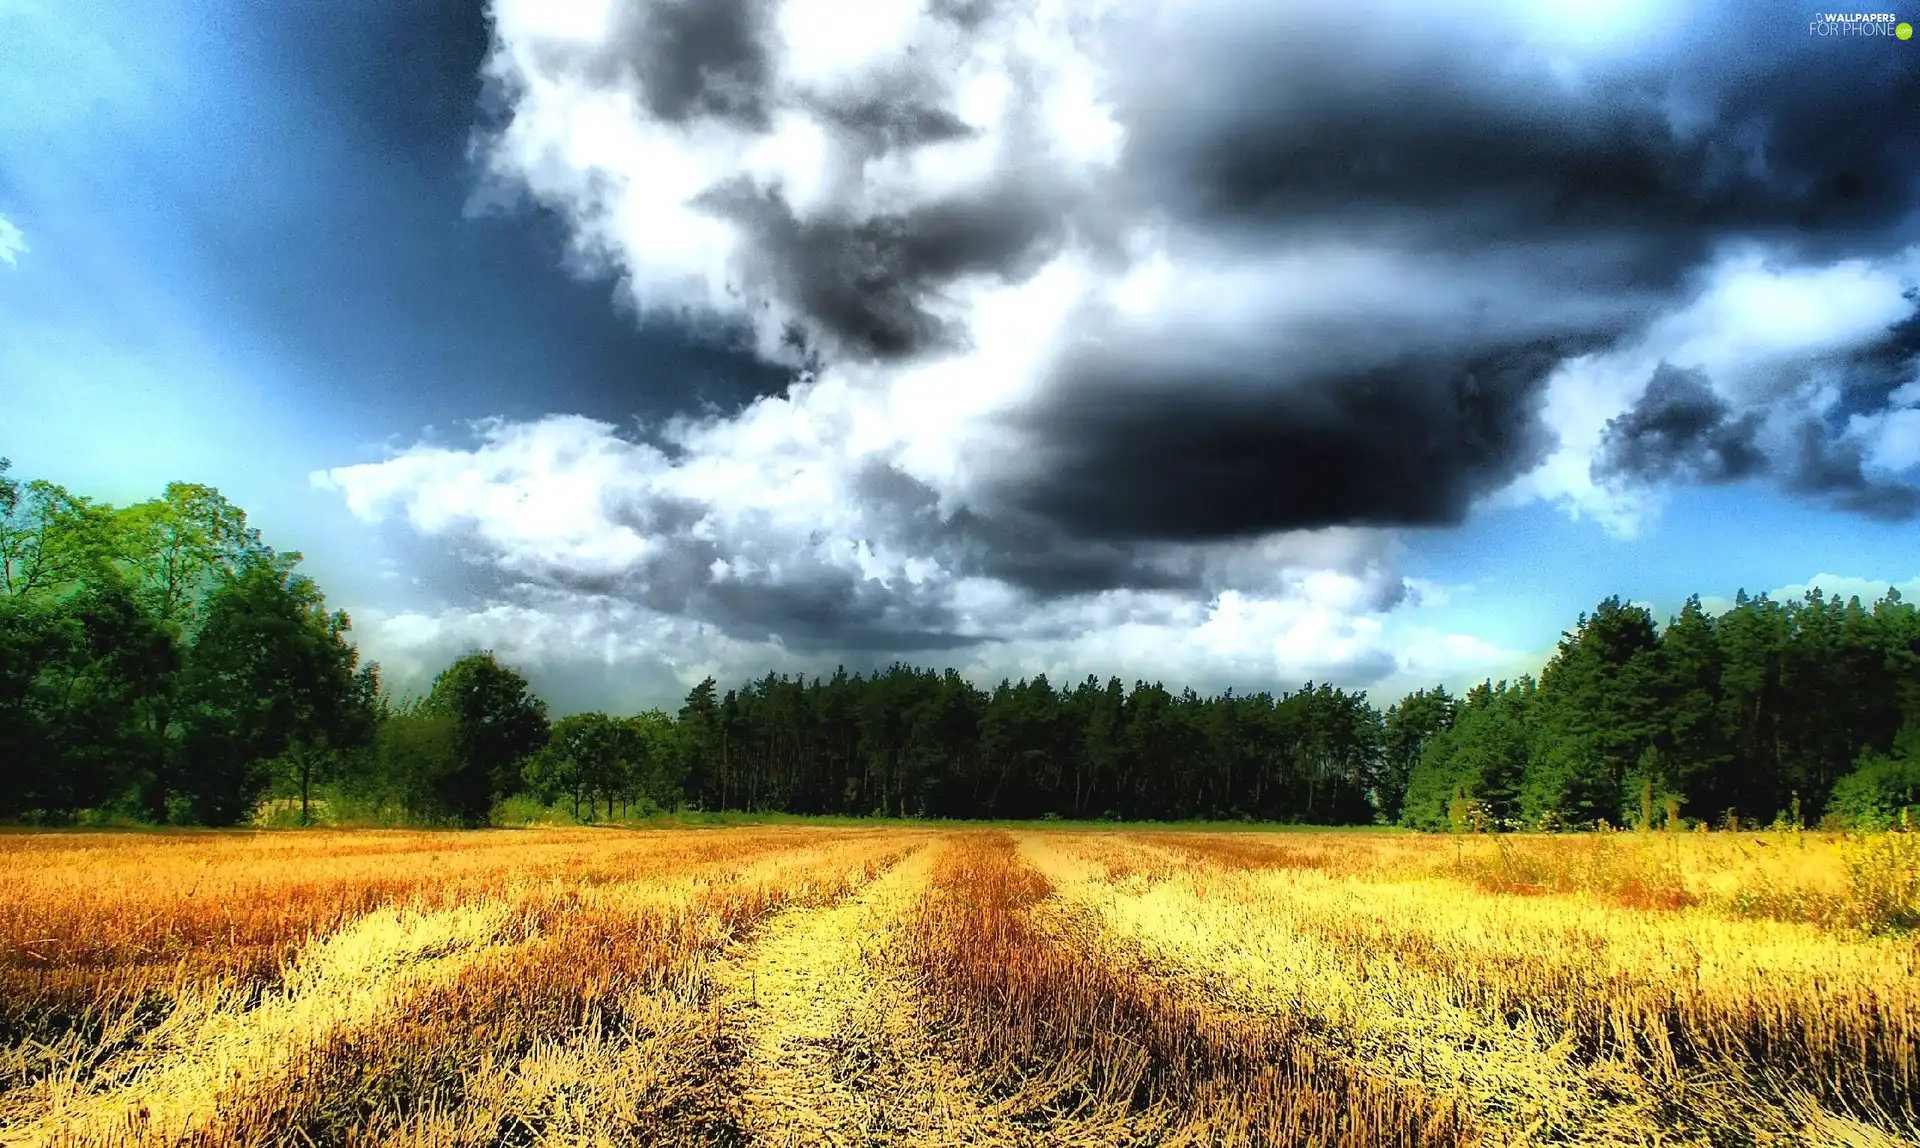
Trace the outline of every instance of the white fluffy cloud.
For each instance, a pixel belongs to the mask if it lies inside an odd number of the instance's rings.
[[[0,215],[0,261],[12,266],[17,264],[18,256],[25,253],[29,250],[25,237],[20,228],[4,215]]]
[[[1594,467],[1608,422],[1627,413],[1646,392],[1649,381],[1661,364],[1700,372],[1734,413],[1757,412],[1777,430],[1824,411],[1835,400],[1831,377],[1818,365],[1886,339],[1888,329],[1914,313],[1910,293],[1920,281],[1920,248],[1909,248],[1890,257],[1811,266],[1774,262],[1761,249],[1746,247],[1728,253],[1707,273],[1689,304],[1655,322],[1633,344],[1567,361],[1547,386],[1544,418],[1559,442],[1551,456],[1497,497],[1508,504],[1547,498],[1577,516],[1588,515],[1623,537],[1636,534],[1658,503],[1645,489],[1626,489],[1598,480]],[[1852,418],[1844,438],[1865,447],[1871,467],[1887,475],[1904,471],[1920,460],[1920,381],[1891,394],[1884,409]]]
[[[668,433],[669,450],[622,436],[612,426],[573,416],[483,425],[470,447],[419,445],[390,459],[315,474],[364,520],[402,520],[418,531],[454,540],[513,580],[498,601],[408,612],[356,611],[361,643],[399,680],[415,683],[464,648],[492,647],[542,675],[605,677],[587,693],[633,704],[655,702],[711,673],[730,679],[771,668],[814,671],[841,658],[862,666],[897,656],[932,657],[988,682],[1004,674],[1108,674],[1244,687],[1316,678],[1360,685],[1403,676],[1424,681],[1513,657],[1471,638],[1419,629],[1386,531],[1333,530],[1131,556],[1144,567],[1138,585],[1044,595],[974,569],[964,550],[930,538],[910,547],[886,503],[862,500],[863,455],[795,449],[802,432],[754,433],[770,420],[807,420],[808,431],[838,442],[801,387],[792,398],[767,398],[742,418]]]

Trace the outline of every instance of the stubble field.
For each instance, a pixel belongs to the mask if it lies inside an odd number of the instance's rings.
[[[723,830],[0,835],[0,1142],[61,1145],[262,1144],[536,1145],[671,1144],[1891,1145],[1920,1143],[1920,943],[1904,932],[1914,879],[1911,835],[1844,841],[1799,833],[1459,839],[1325,833],[1088,832],[774,827]]]

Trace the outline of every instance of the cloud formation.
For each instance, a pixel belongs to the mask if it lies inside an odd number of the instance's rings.
[[[1508,504],[1542,497],[1597,518],[1617,533],[1634,534],[1658,492],[1668,484],[1761,481],[1787,495],[1888,522],[1908,513],[1913,464],[1920,461],[1920,362],[1916,362],[1914,284],[1920,276],[1920,253],[1910,246],[1879,258],[1856,258],[1823,265],[1788,265],[1751,246],[1732,252],[1714,266],[1691,301],[1618,346],[1563,362],[1546,383],[1543,420],[1558,443],[1545,462],[1495,498]]]
[[[615,276],[636,308],[728,333],[797,376],[788,393],[630,433],[567,418],[489,426],[467,451],[419,449],[329,475],[363,517],[404,514],[422,531],[470,537],[525,584],[696,622],[729,639],[801,650],[1010,650],[1041,635],[1086,649],[1138,625],[1193,641],[1230,617],[1270,669],[1333,657],[1364,680],[1394,663],[1383,622],[1408,596],[1392,562],[1395,527],[1452,525],[1487,500],[1549,498],[1624,523],[1642,487],[1771,476],[1784,490],[1882,519],[1911,515],[1912,487],[1887,467],[1920,449],[1905,390],[1914,351],[1900,292],[1913,286],[1920,73],[1882,44],[1801,40],[1786,8],[1629,6],[1571,21],[1503,0],[1440,12],[1398,0],[1332,8],[1202,0],[1005,4],[981,0],[610,0],[577,6],[498,0],[487,76],[501,114],[478,148],[493,186],[565,218],[580,262]],[[1797,291],[1811,301],[1787,324],[1756,319]]]
[[[1624,414],[1607,422],[1594,471],[1605,477],[1660,483],[1681,479],[1705,483],[1719,483],[1748,478],[1763,470],[1768,462],[1756,442],[1761,426],[1760,412],[1748,411],[1736,416],[1729,402],[1715,393],[1702,372],[1681,370],[1664,363],[1656,370],[1639,400]]]
[[[1271,606],[1372,615],[1392,609],[1406,595],[1390,540],[1380,532],[1339,530],[1204,547],[1067,547],[1051,535],[960,511],[944,513],[933,490],[896,470],[871,462],[845,466],[831,450],[803,453],[754,450],[785,435],[797,403],[787,399],[760,406],[775,435],[730,422],[670,425],[651,441],[581,417],[556,416],[528,424],[486,423],[470,447],[417,446],[385,461],[317,473],[316,484],[340,492],[353,512],[369,521],[399,516],[420,532],[451,540],[500,572],[509,588],[551,604],[566,598],[619,604],[661,619],[684,619],[725,642],[773,644],[797,654],[884,655],[938,651],[957,657],[974,647],[1027,640],[1079,640],[1084,630],[1128,623],[1204,627],[1227,595],[1276,624],[1305,614],[1272,614]],[[1355,659],[1379,661],[1380,649],[1356,647]],[[711,440],[721,430],[741,435],[725,443]]]
[[[26,253],[29,249],[21,229],[4,215],[0,215],[0,261],[10,266],[16,266],[19,255]]]
[[[1920,292],[1910,288],[1902,295],[1911,312],[1878,333],[1839,348],[1805,348],[1763,367],[1749,366],[1736,402],[1715,390],[1706,371],[1659,364],[1634,406],[1606,424],[1591,469],[1596,482],[1654,485],[1675,481],[1722,483],[1766,475],[1787,493],[1887,522],[1903,522],[1920,514],[1920,489],[1900,476],[1920,460],[1908,446],[1920,397]]]

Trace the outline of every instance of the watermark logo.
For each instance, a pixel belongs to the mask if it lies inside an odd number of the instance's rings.
[[[1838,12],[1815,12],[1808,24],[1808,35],[1824,37],[1892,37],[1903,41],[1911,39],[1913,32],[1912,24],[1900,20],[1892,13]]]

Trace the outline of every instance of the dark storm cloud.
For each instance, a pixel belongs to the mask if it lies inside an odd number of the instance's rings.
[[[748,641],[776,640],[799,653],[826,650],[935,650],[967,647],[991,637],[959,632],[953,614],[934,593],[885,586],[844,567],[809,556],[779,552],[779,565],[715,578],[712,563],[724,557],[736,562],[750,556],[766,562],[770,549],[734,538],[730,547],[710,540],[688,539],[626,571],[610,575],[587,574],[563,567],[546,567],[526,572],[530,584],[578,595],[601,596],[626,601],[669,616],[701,619],[733,638]]]
[[[1703,372],[1678,369],[1663,363],[1655,370],[1641,399],[1626,413],[1609,421],[1603,434],[1601,452],[1592,467],[1596,481],[1660,483],[1678,479],[1706,483],[1734,482],[1763,472],[1768,462],[1757,442],[1764,416],[1756,410],[1736,415],[1730,403],[1714,392]]]
[[[1023,417],[1039,445],[1034,471],[1012,479],[1001,497],[1085,539],[1201,541],[1354,523],[1420,525],[1459,521],[1470,502],[1537,462],[1551,444],[1537,423],[1537,380],[1559,360],[1583,348],[1570,338],[1499,347],[1456,358],[1412,354],[1375,368],[1299,375],[1281,357],[1225,364],[1142,349],[1086,356],[1063,364],[1059,385],[1045,403]]]
[[[984,515],[964,506],[943,514],[933,488],[890,465],[874,463],[857,474],[854,489],[882,532],[913,552],[936,556],[959,576],[985,576],[1019,587],[1044,600],[1112,589],[1157,590],[1193,590],[1207,587],[1207,569],[1200,555],[1153,553],[1135,543],[1071,538],[1052,522],[1015,512]]]
[[[1782,488],[1797,495],[1824,499],[1836,507],[1884,522],[1906,522],[1920,516],[1920,488],[1866,472],[1863,444],[1845,433],[1852,415],[1885,413],[1894,390],[1920,380],[1920,291],[1908,291],[1905,295],[1915,310],[1887,330],[1883,337],[1832,363],[1815,363],[1810,374],[1834,381],[1838,391],[1836,405],[1822,417],[1806,417],[1791,430],[1789,449],[1778,464]]]
[[[1189,600],[1230,588],[1258,592],[1284,579],[1285,571],[1231,554],[1142,540],[1077,539],[1049,520],[1012,509],[984,516],[964,507],[944,511],[933,488],[892,466],[875,461],[856,474],[853,487],[863,514],[854,537],[932,561],[922,579],[873,580],[841,556],[816,550],[824,535],[798,541],[787,528],[746,515],[720,515],[712,504],[650,493],[607,503],[607,520],[645,537],[671,541],[624,568],[595,573],[525,555],[508,559],[512,581],[578,595],[627,601],[668,616],[698,618],[743,641],[778,640],[798,653],[827,650],[898,652],[957,649],[1010,636],[992,631],[993,619],[963,628],[953,606],[954,580],[980,576],[1017,588],[1029,605],[1107,590],[1170,591]],[[1369,607],[1387,610],[1404,599],[1405,585],[1390,580]],[[1035,637],[1033,618],[1020,623],[1020,636]],[[468,549],[485,545],[476,537],[455,540]]]
[[[1383,349],[1405,348],[1397,363],[1300,368],[1326,352],[1312,343],[1260,345],[1255,357],[1194,324],[1165,336],[1180,346],[1068,358],[1023,421],[1040,459],[1005,497],[1083,537],[1209,539],[1328,524],[1433,524],[1459,521],[1471,501],[1531,468],[1550,445],[1537,419],[1544,380],[1568,356],[1629,341],[1653,316],[1680,308],[1710,260],[1730,239],[1761,239],[1808,261],[1895,250],[1909,232],[1918,183],[1910,140],[1920,137],[1920,70],[1899,54],[1809,50],[1782,31],[1754,40],[1736,72],[1706,35],[1723,21],[1703,12],[1691,41],[1667,55],[1597,65],[1575,84],[1553,75],[1546,54],[1422,20],[1418,42],[1383,30],[1361,42],[1343,17],[1338,36],[1292,15],[1147,45],[1119,89],[1128,132],[1120,194],[1130,211],[1162,213],[1206,250],[1262,251],[1335,239],[1413,256],[1463,259],[1454,289],[1469,297],[1481,269],[1534,301],[1463,311],[1452,334],[1382,322],[1374,336]],[[1756,466],[1739,420],[1676,446],[1714,456],[1684,459],[1735,476]],[[1645,457],[1626,452],[1619,465],[1661,465],[1652,424],[1621,427],[1619,442],[1643,441]],[[1542,339],[1538,312],[1549,307],[1569,316]],[[1712,413],[1646,410],[1643,419],[1704,417]]]
[[[877,90],[851,97],[816,101],[824,119],[857,140],[867,140],[874,154],[971,138],[978,131],[950,110],[939,106],[937,92],[924,90],[927,86],[905,79],[879,85]]]
[[[713,508],[697,502],[651,495],[607,507],[609,520],[649,537],[671,537],[675,542],[625,572],[589,576],[567,569],[539,569],[537,581],[577,592],[616,596],[670,615],[703,618],[737,639],[764,640],[774,634],[796,649],[894,650],[953,649],[992,639],[995,635],[961,633],[948,601],[953,577],[985,576],[1009,583],[1042,600],[1116,588],[1196,591],[1210,587],[1210,573],[1200,555],[1158,553],[1137,544],[1075,541],[1052,524],[1015,513],[986,518],[963,507],[945,514],[932,488],[890,465],[874,462],[854,477],[867,535],[936,561],[940,571],[919,586],[896,579],[890,587],[801,547],[777,529],[755,530],[752,521],[734,522],[722,535],[692,529]],[[715,562],[728,562],[730,571],[716,578]]]
[[[1781,486],[1790,493],[1826,500],[1834,506],[1884,522],[1907,522],[1920,515],[1920,488],[1869,476],[1865,473],[1863,451],[1859,443],[1835,436],[1821,419],[1808,418],[1794,428]]]
[[[994,196],[934,203],[914,210],[862,220],[798,219],[781,194],[736,183],[707,193],[706,206],[742,225],[751,237],[749,262],[743,267],[751,290],[768,293],[795,306],[827,341],[829,354],[871,360],[894,360],[936,349],[962,347],[965,332],[932,312],[942,290],[955,279],[972,273],[994,273],[1017,279],[1037,269],[1064,236],[1065,222],[1044,200],[1025,191],[1007,191]]]
[[[1903,296],[1914,308],[1906,317],[1891,326],[1883,336],[1848,356],[1840,366],[1843,385],[1841,413],[1874,412],[1884,407],[1893,392],[1903,386],[1920,379],[1920,289],[1909,289]]]
[[[833,92],[796,91],[784,77],[766,2],[623,1],[614,38],[559,67],[629,92],[654,120],[765,129],[780,108],[809,114],[837,148],[806,211],[702,144],[687,153],[713,169],[698,208],[741,229],[740,261],[723,269],[743,301],[792,317],[788,347],[820,365],[891,364],[967,347],[969,332],[946,305],[960,280],[1022,281],[1070,242],[1111,258],[1140,223],[1176,268],[1167,311],[1139,324],[1089,303],[1006,426],[1013,463],[962,509],[889,467],[861,476],[862,513],[874,539],[936,562],[945,578],[988,577],[1042,599],[1115,589],[1206,591],[1222,585],[1206,545],[1328,526],[1446,525],[1538,464],[1554,445],[1541,420],[1545,380],[1570,357],[1624,346],[1688,303],[1732,242],[1754,239],[1789,266],[1888,253],[1913,237],[1920,72],[1890,46],[1795,40],[1793,22],[1732,5],[1689,13],[1689,29],[1597,54],[1539,46],[1495,18],[1367,22],[1368,11],[1197,4],[1170,28],[1121,12],[1096,62],[1124,136],[1117,169],[1082,175],[1021,151],[1022,127],[999,127],[999,169],[957,195],[911,185],[899,208],[874,210],[863,164],[975,134],[956,112],[941,51],[896,61]],[[699,507],[632,508],[643,533],[676,541],[613,589],[665,613],[714,620],[733,634],[821,645],[965,642],[943,588],[880,583],[747,530],[713,541],[683,528]],[[1766,473],[1791,490],[1886,516],[1900,500],[1864,474],[1859,449],[1824,427],[1789,459],[1700,379],[1668,371],[1609,429],[1595,474],[1612,482],[1725,481]],[[1882,407],[1905,359],[1886,347],[1851,363],[1862,411]],[[992,36],[995,5],[944,0],[935,17]],[[1320,296],[1299,251],[1358,256]],[[1040,91],[1039,63],[1009,66],[1016,91]],[[748,573],[712,576],[722,560]]]
[[[1573,84],[1555,75],[1546,49],[1516,50],[1504,37],[1422,26],[1418,39],[1385,33],[1372,44],[1354,44],[1347,21],[1194,40],[1212,50],[1206,70],[1189,71],[1180,52],[1158,51],[1164,69],[1146,72],[1131,89],[1126,166],[1151,195],[1185,215],[1225,226],[1295,229],[1321,224],[1405,234],[1428,250],[1605,237],[1619,246],[1624,268],[1656,280],[1686,270],[1713,239],[1732,234],[1775,234],[1830,253],[1856,246],[1883,247],[1887,228],[1910,215],[1916,183],[1910,140],[1920,125],[1920,74],[1895,53],[1837,54],[1776,32],[1758,40],[1733,72],[1722,34],[1726,13],[1702,12],[1686,40],[1666,57],[1595,63]],[[1742,10],[1741,22],[1765,21],[1763,11]]]

